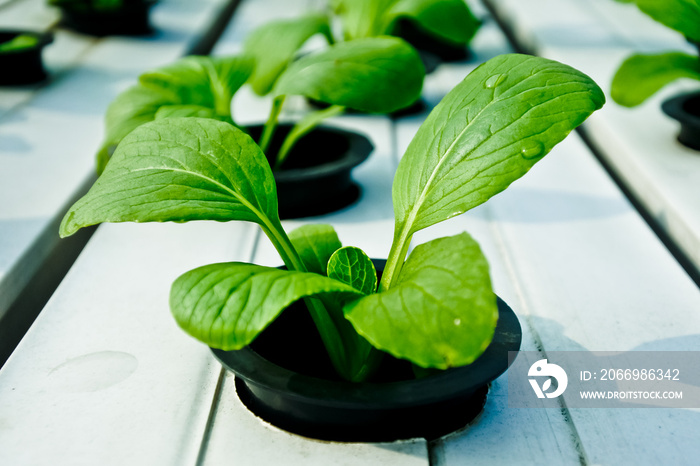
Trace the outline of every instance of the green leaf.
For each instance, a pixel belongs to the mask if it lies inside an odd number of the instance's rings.
[[[218,115],[229,116],[231,103],[234,94],[247,80],[253,71],[254,63],[251,58],[235,56],[214,58],[202,56],[190,56],[181,59],[171,64],[143,74],[139,77],[139,81],[143,86],[153,89],[170,97],[171,102],[178,104],[198,105],[214,109]]]
[[[332,43],[332,38],[326,15],[314,14],[295,19],[269,22],[253,31],[245,40],[243,53],[247,56],[254,57],[256,65],[250,80],[251,86],[257,95],[265,95],[270,92],[279,76],[286,68],[300,48],[308,39],[316,34],[321,33]]]
[[[342,247],[342,245],[335,231],[332,226],[324,224],[308,224],[297,228],[291,231],[288,236],[292,244],[299,254],[308,271],[322,275],[326,275],[328,261],[335,251]]]
[[[353,325],[346,319],[343,309],[344,302],[348,300],[331,294],[322,298],[326,308],[338,331],[339,336],[347,355],[343,375],[348,380],[358,382],[364,381],[376,371],[383,357],[383,353],[372,346],[365,338],[358,334]],[[376,271],[372,262],[361,249],[353,247],[345,247],[336,250],[327,263],[328,276],[352,287],[365,295],[374,293],[376,289],[377,279]]]
[[[335,2],[335,12],[341,19],[343,27],[344,38],[348,41],[363,38],[374,37],[382,35],[387,33],[388,24],[386,13],[397,0],[340,0]]]
[[[388,291],[370,295],[350,302],[345,307],[345,314],[357,331],[375,347],[388,352],[399,358],[407,359],[420,366],[444,369],[469,364],[482,354],[492,339],[498,316],[496,298],[491,288],[487,262],[475,241],[466,232],[456,236],[437,239],[417,246],[407,260],[395,286]]]
[[[670,82],[680,78],[688,78],[700,80],[700,61],[698,57],[682,53],[665,53],[654,55],[645,55],[639,54],[628,57],[622,64],[613,78],[611,89],[611,96],[616,103],[627,107],[632,107],[640,104]]]
[[[252,342],[287,306],[301,298],[330,293],[352,297],[360,294],[350,286],[317,274],[283,270],[242,263],[223,263],[209,265],[192,270],[179,277],[173,284],[170,296],[170,308],[179,326],[192,336],[212,347],[228,350],[240,349]]]
[[[413,139],[399,165],[393,184],[393,202],[398,230],[408,236],[417,231],[462,213],[482,203],[503,190],[527,171],[594,111],[602,106],[605,99],[602,91],[589,77],[570,67],[554,61],[526,55],[510,54],[496,57],[478,67],[450,92],[430,114]]]
[[[107,110],[105,120],[105,138],[102,146],[98,154],[98,173],[102,172],[110,156],[109,149],[117,145],[123,138],[140,125],[154,120],[156,112],[161,106],[175,104],[169,95],[159,90],[150,89],[137,85],[129,88],[117,96],[110,104]]]
[[[159,108],[156,112],[155,119],[172,118],[181,118],[192,117],[205,118],[220,119],[213,109],[198,105],[166,105]]]
[[[475,35],[480,25],[480,21],[472,14],[464,0],[399,0],[387,12],[391,24],[402,17],[417,24],[419,28],[433,36],[453,45],[467,45]]]
[[[375,293],[377,285],[377,274],[374,266],[371,260],[360,248],[350,246],[337,249],[331,257],[328,263],[328,276],[347,284],[366,295]]]
[[[247,81],[254,70],[255,66],[255,62],[251,58],[243,56],[229,56],[227,57],[215,57],[211,58],[213,66],[213,74],[211,66],[207,68],[209,69],[212,92],[215,93],[217,106],[215,108],[218,114],[230,116],[232,99],[235,94]]]
[[[154,120],[159,107],[174,105],[194,105],[211,109],[217,118],[231,122],[230,117],[230,106],[233,95],[248,78],[252,70],[253,63],[251,59],[243,57],[224,57],[220,58],[200,57],[187,57],[170,65],[142,74],[139,79],[141,83],[128,89],[117,96],[108,108],[106,116],[106,133],[105,140],[97,155],[98,174],[102,172],[110,157],[109,150],[116,145],[128,134],[140,125]]]
[[[403,18],[413,22],[429,34],[454,45],[467,45],[480,26],[479,20],[475,18],[463,0],[340,0],[335,2],[335,11],[341,17],[345,39],[350,40],[391,34],[397,20]]]
[[[526,172],[593,112],[604,104],[604,94],[588,76],[566,65],[542,58],[516,54],[499,55],[479,66],[443,98],[420,127],[399,164],[392,188],[395,222],[394,238],[379,289],[385,291],[395,283],[415,232],[460,214],[484,202],[507,187]]]
[[[417,52],[403,40],[391,37],[379,37],[377,38],[359,39],[334,45],[325,51],[306,56],[291,64],[280,77],[275,88],[275,95],[301,95],[333,105],[338,105],[366,112],[388,113],[405,107],[416,101],[419,97],[425,72]]]
[[[687,38],[700,43],[700,0],[632,0],[631,2],[636,4],[640,10],[664,25],[681,33]]]
[[[159,68],[145,72],[139,76],[139,84],[148,89],[152,89],[168,96],[172,103],[198,105],[214,108],[214,98],[209,85],[209,74],[206,69],[202,57],[188,56]]]
[[[146,221],[241,220],[256,222],[268,230],[280,230],[277,208],[276,187],[272,173],[264,155],[249,136],[230,124],[209,119],[191,118],[170,118],[144,124],[128,135],[121,143],[102,175],[86,195],[73,205],[62,221],[60,232],[61,236],[69,236],[80,228],[102,222]]]

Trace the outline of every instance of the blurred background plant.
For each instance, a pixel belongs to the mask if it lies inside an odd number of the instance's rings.
[[[669,83],[681,78],[700,80],[700,59],[698,55],[681,52],[667,52],[655,54],[635,54],[625,59],[617,71],[612,81],[611,96],[616,103],[627,107],[633,107],[639,105]],[[621,3],[634,3],[643,12],[656,21],[682,34],[691,43],[700,46],[700,0],[615,0]]]

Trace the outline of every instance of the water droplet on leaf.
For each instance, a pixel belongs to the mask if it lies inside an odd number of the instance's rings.
[[[457,318],[455,319],[454,320],[454,325],[459,326],[461,323],[461,319]]]
[[[484,86],[489,89],[493,89],[494,88],[506,80],[506,75],[504,74],[497,74],[491,76],[485,81]]]
[[[521,152],[522,157],[526,159],[533,159],[538,158],[542,156],[544,152],[544,146],[542,143],[535,141],[530,141],[526,145],[522,147]]]

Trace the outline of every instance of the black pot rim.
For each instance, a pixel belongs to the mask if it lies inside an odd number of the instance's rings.
[[[317,131],[342,135],[348,140],[349,146],[341,158],[318,165],[310,167],[289,169],[284,169],[273,172],[275,179],[280,182],[291,180],[299,182],[308,179],[313,179],[329,175],[354,168],[366,160],[370,155],[373,150],[373,146],[368,137],[358,132],[336,127],[321,125],[313,129],[312,133]],[[277,128],[293,127],[293,123],[280,123]],[[261,127],[264,125],[260,124],[258,125],[247,125],[248,128]]]
[[[451,369],[419,379],[383,383],[334,381],[299,374],[279,366],[263,358],[249,347],[234,351],[226,351],[210,348],[215,357],[226,368],[248,383],[269,389],[284,392],[286,397],[302,400],[312,400],[315,405],[341,407],[352,409],[401,409],[434,403],[472,393],[494,380],[506,371],[509,366],[508,351],[519,351],[522,337],[522,331],[516,315],[506,303],[497,297],[499,308],[499,317],[493,340],[485,352],[470,365]],[[296,382],[290,385],[290,378]]]
[[[102,10],[91,8],[74,8],[70,4],[58,5],[61,12],[61,26],[85,34],[97,37],[116,36],[145,36],[154,33],[149,20],[150,9],[158,0],[143,0],[127,1],[117,8],[109,10]]]
[[[2,29],[0,29],[0,34],[7,34],[16,36],[21,35],[31,35],[38,38],[38,43],[30,47],[2,52],[2,55],[6,55],[33,52],[41,49],[54,41],[54,36],[52,32],[48,31],[23,30],[21,29]]]
[[[664,101],[661,106],[662,110],[669,116],[684,124],[688,124],[698,126],[700,126],[700,117],[689,113],[684,110],[683,107],[686,102],[691,99],[696,98],[700,99],[700,91],[688,92],[676,95]]]

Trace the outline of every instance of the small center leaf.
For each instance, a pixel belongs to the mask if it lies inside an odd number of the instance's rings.
[[[349,246],[337,250],[331,257],[328,263],[328,276],[347,284],[366,295],[372,294],[376,291],[377,283],[377,274],[371,259],[360,248]]]
[[[335,251],[342,247],[342,245],[335,231],[332,226],[323,224],[311,224],[302,226],[291,231],[288,236],[292,244],[300,256],[308,271],[322,275],[326,275],[327,265],[330,258]]]

